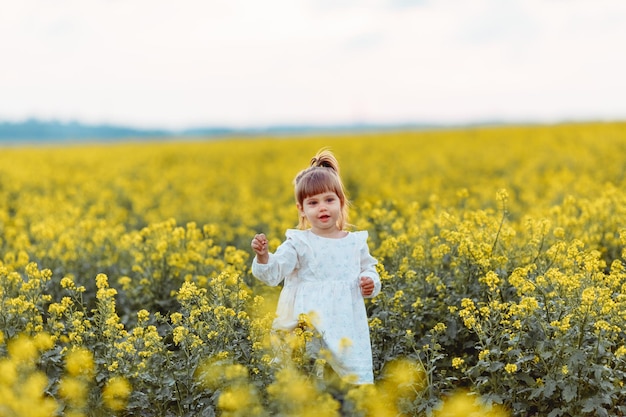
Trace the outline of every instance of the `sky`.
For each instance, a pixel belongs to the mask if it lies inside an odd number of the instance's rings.
[[[626,120],[626,0],[53,0],[0,0],[0,121],[17,121],[29,118],[140,127],[178,129],[209,126],[256,127],[275,125],[308,125],[424,123],[451,124],[494,122],[555,122],[579,120]]]

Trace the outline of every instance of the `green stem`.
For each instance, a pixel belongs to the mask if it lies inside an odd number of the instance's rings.
[[[506,205],[503,201],[502,211],[502,215],[496,236],[493,243],[491,250],[491,257],[494,254],[498,239],[502,229],[505,219],[507,215]]]

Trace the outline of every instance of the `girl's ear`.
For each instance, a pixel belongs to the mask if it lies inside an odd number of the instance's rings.
[[[301,229],[303,229],[306,227],[307,223],[307,221],[305,213],[301,204],[297,203],[296,206],[298,210],[299,218],[299,226],[297,226]]]

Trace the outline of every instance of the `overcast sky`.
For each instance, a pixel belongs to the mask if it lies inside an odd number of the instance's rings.
[[[180,128],[212,125],[244,127],[284,124],[391,123],[405,122],[456,123],[492,121],[626,120],[626,0],[123,0],[0,0],[0,120],[21,120],[29,117],[150,127]]]

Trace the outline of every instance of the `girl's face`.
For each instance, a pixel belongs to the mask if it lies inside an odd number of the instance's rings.
[[[311,226],[311,231],[316,234],[322,236],[335,236],[340,231],[337,225],[341,215],[342,208],[341,201],[335,192],[325,192],[308,197],[304,199],[302,205],[297,204],[300,215],[305,217]]]

